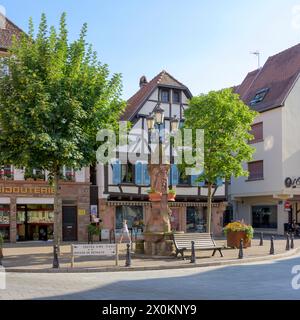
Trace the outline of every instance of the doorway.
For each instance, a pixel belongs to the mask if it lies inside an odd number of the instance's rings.
[[[75,206],[63,206],[62,209],[63,230],[63,241],[77,241],[77,207]]]

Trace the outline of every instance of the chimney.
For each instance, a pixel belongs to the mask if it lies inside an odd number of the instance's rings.
[[[141,88],[147,84],[148,82],[145,76],[143,75],[140,79],[139,84],[140,88]]]

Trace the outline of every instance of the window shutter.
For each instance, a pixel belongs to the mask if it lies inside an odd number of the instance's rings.
[[[249,178],[248,179],[250,180],[263,179],[264,175],[263,166],[263,161],[254,161],[256,162],[252,162],[248,163]]]
[[[143,183],[143,164],[139,161],[137,161],[135,165],[135,184],[138,185],[142,185]]]
[[[120,160],[116,160],[115,163],[114,162],[112,166],[113,172],[113,184],[116,185],[120,184],[121,182],[121,165]]]
[[[143,184],[149,186],[150,184],[150,177],[148,171],[148,165],[149,164],[145,163],[143,165]]]
[[[179,181],[179,174],[178,169],[176,165],[177,164],[172,164],[171,167],[171,173],[172,181],[172,185],[178,185]]]

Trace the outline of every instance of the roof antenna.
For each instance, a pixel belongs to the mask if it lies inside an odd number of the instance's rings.
[[[258,69],[260,69],[260,51],[256,50],[258,51],[250,52],[250,54],[256,55],[258,60]]]

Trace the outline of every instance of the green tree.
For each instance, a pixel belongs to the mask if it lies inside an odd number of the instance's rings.
[[[232,177],[236,178],[242,176],[247,176],[248,172],[243,169],[243,162],[251,161],[254,150],[248,143],[253,137],[249,132],[251,129],[251,125],[258,114],[254,111],[250,110],[231,89],[226,89],[219,91],[212,91],[207,94],[203,94],[192,98],[187,109],[184,113],[185,119],[184,128],[193,129],[193,136],[196,129],[204,129],[204,170],[197,180],[200,181],[205,181],[208,189],[207,208],[207,231],[211,233],[212,202],[213,198],[213,189],[218,179],[224,179],[228,180]],[[193,150],[196,146],[195,135],[193,141]],[[184,163],[182,167],[188,167]]]
[[[2,62],[9,67],[9,74],[0,78],[0,125],[1,129],[0,144],[0,163],[11,163],[18,167],[40,168],[49,171],[49,180],[55,190],[54,217],[54,243],[59,245],[59,236],[61,232],[61,217],[62,213],[59,182],[60,171],[63,166],[79,169],[96,163],[96,152],[97,147],[96,136],[99,129],[108,128],[117,128],[119,118],[124,108],[124,103],[120,98],[122,86],[120,74],[109,75],[108,65],[99,63],[97,55],[86,42],[87,24],[83,25],[79,38],[71,43],[68,40],[68,33],[66,25],[66,14],[63,13],[60,20],[60,27],[58,31],[53,27],[48,29],[45,13],[42,15],[37,34],[35,35],[32,21],[29,22],[29,35],[24,34],[19,41],[14,40],[10,53]]]

